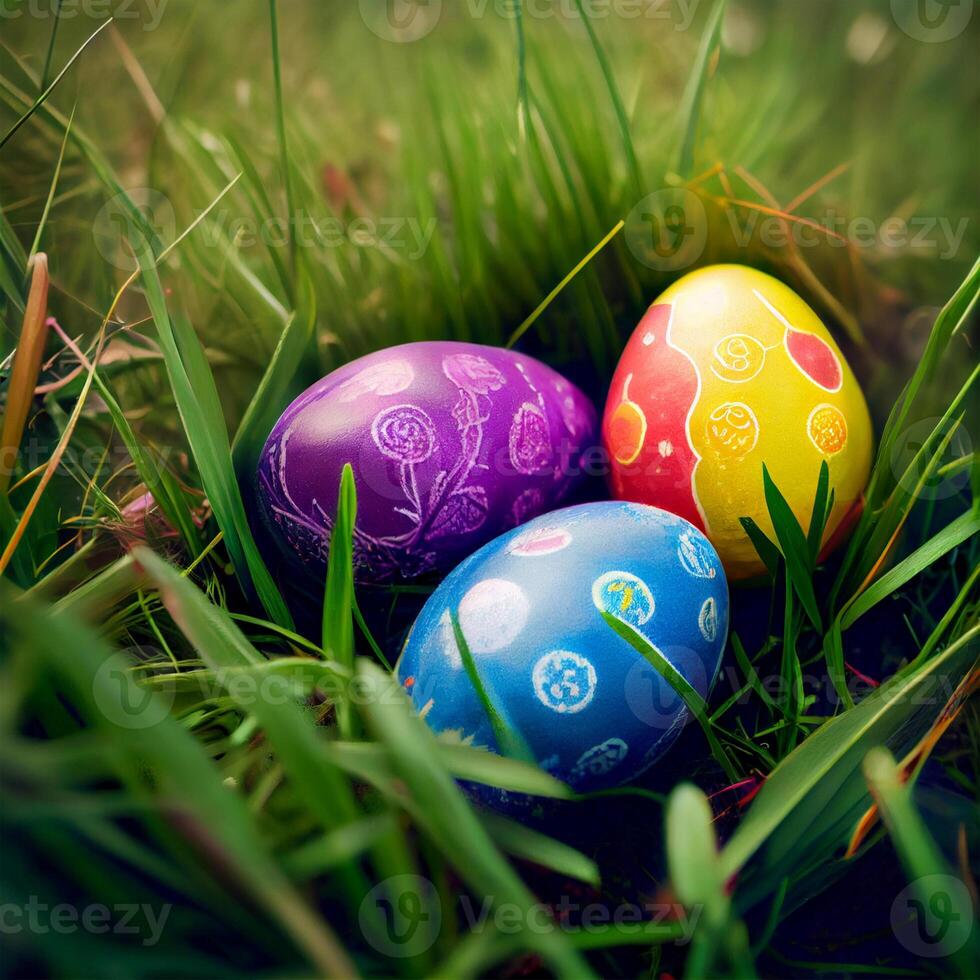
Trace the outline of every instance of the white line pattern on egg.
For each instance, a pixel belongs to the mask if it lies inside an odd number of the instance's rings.
[[[592,599],[597,608],[634,627],[643,626],[649,621],[655,611],[655,600],[648,586],[640,578],[628,572],[615,570],[605,573],[595,580],[592,587]]]
[[[713,579],[717,573],[707,545],[701,537],[694,537],[689,531],[680,535],[678,550],[678,557],[685,570],[694,577],[698,578]]]
[[[709,597],[702,605],[699,615],[698,623],[700,632],[706,641],[712,642],[716,639],[718,622],[716,601],[713,597]]]
[[[407,389],[415,379],[414,369],[406,360],[394,359],[371,365],[363,369],[337,387],[337,397],[340,402],[349,403],[354,401],[365,394],[372,393],[385,396],[399,393]]]
[[[508,554],[524,557],[535,557],[548,555],[564,549],[572,542],[572,536],[566,529],[558,527],[533,529],[518,535],[512,542],[507,550]]]
[[[616,737],[612,737],[587,750],[580,756],[572,770],[572,775],[577,777],[585,775],[603,775],[609,772],[621,763],[628,753],[627,743],[623,739]]]
[[[547,707],[561,714],[578,712],[587,707],[594,697],[597,681],[595,668],[589,660],[580,654],[568,651],[554,651],[544,655],[535,663],[532,673],[533,687],[538,700]]]
[[[520,587],[514,583],[503,579],[486,579],[473,586],[460,600],[458,614],[461,629],[471,652],[480,654],[498,651],[511,643],[523,629],[528,619],[530,609],[528,599]]]

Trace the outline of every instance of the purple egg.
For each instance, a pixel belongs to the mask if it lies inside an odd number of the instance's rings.
[[[372,353],[337,369],[304,392],[284,411],[265,444],[258,468],[259,501],[264,518],[282,549],[319,571],[325,567],[343,465],[352,464],[359,501],[353,552],[356,574],[360,581],[380,582],[411,578],[430,571],[444,571],[498,534],[557,506],[581,474],[581,453],[595,444],[597,417],[593,406],[583,393],[555,371],[533,358],[503,349],[466,343],[436,341],[407,344]]]

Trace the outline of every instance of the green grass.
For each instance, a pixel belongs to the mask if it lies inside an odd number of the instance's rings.
[[[664,21],[569,17],[474,17],[447,2],[435,32],[409,45],[379,40],[348,4],[203,5],[171,0],[153,31],[120,17],[104,30],[82,17],[5,19],[0,83],[0,279],[4,333],[2,406],[30,405],[8,491],[0,495],[0,901],[173,907],[158,943],[82,932],[5,935],[5,972],[61,975],[244,975],[470,976],[544,970],[558,975],[945,974],[969,975],[977,938],[938,961],[918,960],[889,929],[889,908],[899,888],[931,875],[964,876],[958,841],[980,799],[980,738],[975,705],[952,696],[977,665],[980,612],[980,474],[976,454],[978,230],[970,120],[980,84],[968,65],[978,25],[943,45],[918,42],[897,29],[888,3],[703,3],[688,31]],[[705,206],[707,245],[699,261],[741,261],[778,274],[814,304],[847,352],[867,392],[879,442],[864,511],[848,542],[825,564],[817,554],[833,491],[822,473],[809,524],[801,527],[767,473],[764,484],[776,540],[747,523],[768,578],[737,591],[723,686],[704,704],[637,635],[625,637],[679,690],[699,722],[643,784],[581,799],[529,762],[458,631],[462,657],[510,758],[434,739],[389,674],[409,620],[430,586],[352,589],[349,540],[357,503],[348,477],[327,581],[281,581],[253,535],[251,479],[263,441],[282,408],[310,382],[347,359],[392,343],[438,337],[517,345],[568,372],[600,401],[625,339],[646,306],[677,274],[633,254],[631,212],[649,192],[687,188]],[[797,245],[770,240],[753,223],[770,216],[769,231],[855,219],[915,218],[926,242],[843,246],[834,226]],[[535,929],[538,900],[554,906],[567,896],[615,910],[658,895],[689,917]],[[11,369],[19,343],[41,324],[28,302],[36,251],[48,255],[49,309],[76,349],[50,330],[38,394]],[[456,780],[537,795],[563,817],[527,828],[472,807]],[[946,708],[958,717],[905,783],[894,766],[943,723]],[[848,891],[863,895],[862,921],[807,930],[798,911],[822,924]],[[518,927],[474,927],[462,903],[510,908]],[[422,929],[402,948],[386,932],[385,901]],[[872,800],[881,814],[852,859],[842,855]],[[126,508],[150,491],[157,506],[144,520]],[[861,55],[862,40],[883,30],[877,54]],[[944,822],[926,807],[939,794]],[[149,210],[136,188],[154,188]]]

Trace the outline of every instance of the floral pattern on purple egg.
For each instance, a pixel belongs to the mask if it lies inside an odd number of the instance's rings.
[[[258,494],[262,515],[283,551],[320,570],[326,561],[343,464],[352,464],[358,495],[358,516],[354,536],[355,564],[359,580],[377,582],[412,578],[429,571],[443,571],[496,535],[557,505],[576,481],[581,454],[596,443],[596,412],[587,398],[560,374],[532,358],[510,351],[466,343],[433,341],[408,344],[367,355],[331,373],[298,397],[284,412],[267,440],[258,468]]]

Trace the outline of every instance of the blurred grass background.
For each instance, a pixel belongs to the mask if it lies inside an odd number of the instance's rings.
[[[537,140],[520,139],[515,21],[509,2],[421,4],[415,23],[442,11],[430,34],[412,43],[392,43],[369,30],[356,4],[292,4],[279,15],[287,125],[297,207],[317,220],[336,215],[346,229],[356,216],[438,222],[432,242],[420,255],[406,227],[395,249],[353,243],[313,249],[325,362],[407,337],[478,334],[487,341],[502,340],[591,247],[646,194],[675,182],[682,131],[678,112],[708,12],[708,2],[623,4],[591,22],[606,50],[629,120],[641,186],[635,187],[608,93],[574,2],[540,4],[547,17],[524,13],[528,82]],[[952,41],[931,44],[909,37],[896,25],[889,2],[819,3],[732,3],[724,19],[720,64],[706,92],[690,178],[722,163],[729,175],[728,190],[714,178],[701,185],[714,231],[701,261],[746,255],[730,228],[751,234],[749,255],[770,268],[788,265],[785,249],[766,249],[757,211],[733,206],[723,215],[717,197],[769,204],[738,175],[741,167],[784,205],[839,167],[847,167],[798,209],[821,225],[836,219],[873,243],[850,250],[816,232],[803,257],[886,363],[913,364],[927,331],[910,311],[942,303],[969,268],[978,245],[974,141],[969,120],[980,102],[980,78],[969,66],[979,31],[975,20]],[[158,221],[183,229],[238,169],[235,148],[256,168],[278,214],[283,214],[266,12],[261,5],[224,7],[219,15],[196,4],[170,0],[158,11],[134,6],[141,18],[117,20],[120,42],[104,34],[79,61],[53,98],[65,113],[78,98],[76,121],[112,162],[124,187],[155,189]],[[606,370],[637,314],[672,277],[635,262],[621,241],[555,303],[540,328],[546,344],[576,358],[585,346]],[[279,331],[272,310],[243,305],[230,290],[194,288],[205,276],[218,287],[232,278],[223,249],[195,237],[180,298],[207,342],[226,355],[233,420]],[[65,292],[100,311],[118,281],[111,263],[91,261],[93,215],[105,204],[102,188],[69,148],[45,245],[65,256],[54,276]],[[4,158],[4,209],[13,225],[28,232],[40,219],[60,141],[56,127],[23,131]],[[5,43],[39,73],[52,22],[25,15],[5,22]],[[284,260],[289,248],[244,244],[237,249],[281,303],[269,252]],[[79,15],[59,26],[55,53],[72,52],[99,22]],[[226,234],[251,213],[243,194],[233,193],[219,208]],[[894,220],[914,223],[896,247],[877,240]],[[98,315],[72,304],[78,326],[98,326]],[[833,314],[804,282],[797,282],[830,320]],[[386,7],[364,0],[369,23]],[[30,88],[14,63],[7,75]],[[111,225],[104,247],[119,246]]]
[[[841,707],[818,698],[787,722],[742,673],[725,695],[749,702],[731,715],[713,700],[718,735],[744,785],[734,789],[694,728],[638,795],[583,802],[555,841],[468,816],[447,775],[490,778],[484,762],[464,754],[440,763],[420,724],[365,708],[360,742],[341,740],[325,711],[317,747],[297,720],[194,691],[195,672],[250,659],[253,667],[312,654],[353,670],[354,652],[290,634],[231,573],[243,575],[215,489],[223,461],[200,459],[208,424],[232,435],[247,507],[251,460],[279,408],[308,381],[363,351],[411,339],[454,337],[501,344],[620,220],[627,224],[556,297],[519,343],[576,379],[600,402],[623,343],[648,303],[683,270],[643,247],[648,210],[680,201],[704,246],[693,262],[742,261],[779,274],[814,304],[846,351],[867,392],[879,433],[915,368],[924,383],[894,450],[879,458],[879,505],[855,540],[890,547],[842,556],[817,579],[819,598],[833,618],[885,552],[909,570],[847,636],[847,662],[876,679],[911,661],[910,686],[940,666],[968,664],[976,626],[978,542],[959,533],[976,514],[976,423],[967,380],[976,367],[977,135],[979,16],[949,41],[905,29],[916,5],[902,1],[728,2],[714,36],[712,3],[526,4],[432,1],[415,9],[417,41],[391,41],[385,1],[205,5],[173,0],[120,8],[32,117],[0,148],[0,206],[22,253],[5,236],[4,356],[19,342],[32,242],[50,257],[49,311],[89,358],[115,293],[137,265],[130,254],[141,229],[121,188],[142,206],[164,246],[197,221],[186,240],[124,293],[110,321],[96,389],[88,396],[65,463],[34,511],[16,575],[32,611],[4,597],[3,748],[6,894],[175,903],[174,920],[151,951],[86,935],[17,938],[11,970],[70,975],[84,961],[99,975],[297,974],[339,970],[336,944],[370,975],[469,975],[488,969],[580,975],[579,951],[590,943],[590,967],[609,976],[683,970],[686,953],[669,927],[628,943],[618,933],[560,944],[444,929],[434,949],[399,961],[365,939],[358,901],[374,880],[420,871],[433,881],[447,923],[458,892],[530,900],[500,852],[518,855],[523,879],[544,897],[572,892],[611,903],[668,893],[710,911],[686,971],[840,974],[922,968],[888,929],[889,902],[911,868],[956,866],[960,834],[975,855],[978,727],[971,702],[929,769],[925,811],[944,853],[930,851],[880,759],[871,778],[900,828],[894,853],[877,832],[837,891],[823,890],[844,872],[837,837],[868,799],[859,759],[872,741],[840,734],[853,753],[808,790],[800,809],[829,807],[821,825],[796,833],[784,863],[757,862],[733,905],[708,853],[661,832],[661,802],[691,776],[713,797],[718,833],[728,838],[762,779]],[[102,5],[53,22],[50,5],[2,0],[0,131],[5,133],[105,17]],[[738,670],[793,664],[832,668],[841,631],[779,621],[797,586],[780,575],[772,588],[737,593]],[[51,337],[3,524],[6,540],[71,413],[85,376],[73,351]],[[113,725],[96,683],[113,647],[129,651],[128,675],[170,696],[173,723],[142,738]],[[172,329],[179,362],[200,338],[225,418],[180,396],[160,340]],[[898,492],[910,454],[933,455],[946,428],[935,424],[958,391],[963,423],[934,461],[951,469],[916,508]],[[379,642],[393,657],[417,595],[366,596]],[[153,490],[174,527],[125,512],[148,488],[132,444],[164,460],[171,484]],[[139,576],[118,539],[148,539],[198,585],[184,592],[146,557]],[[898,759],[940,714],[934,703],[927,719],[885,715]],[[296,359],[279,361],[264,404],[247,412],[287,324],[292,324]],[[285,143],[279,135],[270,9],[277,13]],[[305,768],[338,810],[328,813],[296,785]],[[705,807],[674,793],[680,826],[697,826]],[[557,793],[535,775],[502,769],[492,777]],[[785,778],[757,812],[786,806]],[[935,314],[965,280],[942,331]],[[806,246],[785,246],[779,234],[804,229]],[[297,698],[309,696],[317,680],[298,678]],[[309,220],[339,237],[314,241]],[[323,582],[301,585],[319,603]]]

